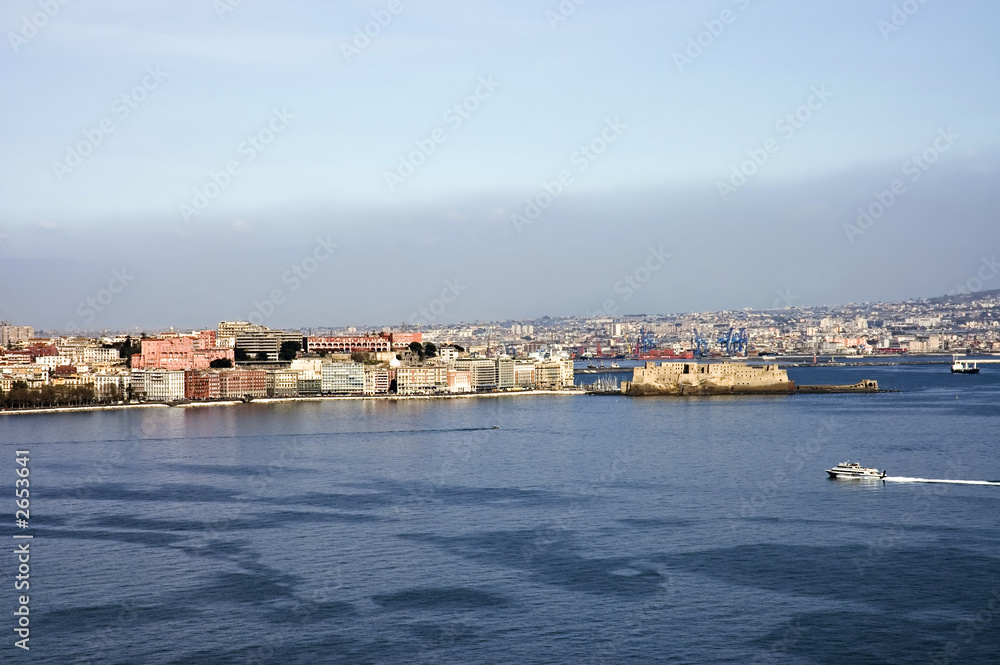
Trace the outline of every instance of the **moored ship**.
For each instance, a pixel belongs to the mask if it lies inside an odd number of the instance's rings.
[[[951,367],[951,373],[970,374],[978,374],[980,370],[976,361],[972,360],[959,360],[957,356],[953,356],[953,363]]]

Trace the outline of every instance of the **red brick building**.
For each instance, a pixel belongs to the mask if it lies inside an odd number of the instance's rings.
[[[185,398],[195,400],[218,399],[220,396],[220,376],[217,371],[189,370],[185,372]]]
[[[388,334],[391,343],[392,349],[399,349],[408,347],[412,342],[423,343],[423,336],[421,332],[411,332],[405,333],[397,332],[393,332]]]
[[[266,370],[234,369],[236,370],[227,370],[220,373],[220,396],[227,399],[240,399],[246,396],[255,397],[264,397],[267,393]]]

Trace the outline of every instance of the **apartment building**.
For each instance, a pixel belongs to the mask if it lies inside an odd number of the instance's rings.
[[[397,394],[403,395],[424,394],[442,391],[448,389],[448,368],[443,365],[428,365],[430,366],[400,367],[396,369]]]
[[[267,380],[267,396],[272,397],[292,397],[297,395],[298,391],[298,372],[289,370],[273,370],[266,372]]]
[[[454,369],[461,371],[465,371],[470,373],[472,390],[476,392],[490,391],[496,389],[498,384],[497,379],[497,365],[495,361],[491,359],[479,358],[458,358],[454,364]]]
[[[365,367],[362,363],[350,362],[341,362],[333,363],[327,362],[321,365],[322,393],[345,394],[365,394],[366,376]],[[388,391],[388,381],[385,381],[385,390]]]
[[[267,374],[266,370],[234,369],[220,371],[220,397],[227,399],[241,399],[247,397],[267,397]]]
[[[185,372],[181,371],[162,369],[144,369],[137,370],[133,369],[131,376],[131,382],[134,394],[140,397],[144,397],[147,401],[172,401],[184,399],[185,395]]]

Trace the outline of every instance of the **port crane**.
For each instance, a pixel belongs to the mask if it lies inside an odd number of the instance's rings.
[[[718,338],[717,342],[722,348],[725,354],[729,356],[738,355],[745,355],[749,340],[749,336],[746,328],[741,328],[737,333],[731,325],[728,332]]]
[[[656,348],[656,336],[651,332],[647,331],[643,328],[641,328],[636,340],[634,353],[638,357],[640,354],[649,352]]]
[[[694,353],[695,357],[702,358],[709,352],[709,340],[700,337],[696,329],[692,328],[692,350]]]

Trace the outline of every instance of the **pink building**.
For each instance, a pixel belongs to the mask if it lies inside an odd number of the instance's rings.
[[[132,369],[160,369],[177,370],[208,369],[212,360],[223,359],[234,360],[234,350],[202,346],[208,339],[203,333],[196,337],[180,337],[161,339],[141,339],[141,353],[132,357]],[[211,340],[214,345],[214,331],[206,331],[212,333]]]

